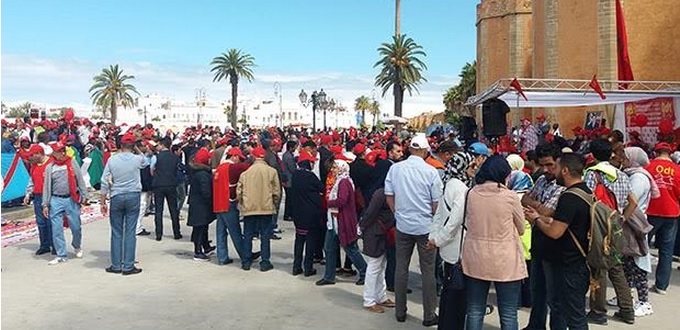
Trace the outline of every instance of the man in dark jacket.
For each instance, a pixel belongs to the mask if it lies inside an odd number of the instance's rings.
[[[359,143],[354,146],[352,151],[356,155],[356,159],[350,164],[350,176],[355,185],[360,191],[363,198],[364,204],[368,204],[370,201],[372,196],[368,194],[369,187],[372,182],[372,175],[374,172],[374,168],[369,165],[364,158],[366,152],[366,148],[363,143]]]
[[[296,235],[294,247],[294,254],[293,275],[297,275],[304,272],[305,277],[316,275],[316,271],[313,267],[314,250],[318,243],[319,237],[318,233],[322,226],[319,220],[323,214],[321,207],[321,199],[325,187],[316,175],[312,172],[313,164],[317,158],[304,150],[300,154],[298,161],[300,167],[293,174],[292,186],[285,193],[290,194],[291,206],[291,212],[295,226],[296,231]],[[305,251],[303,264],[303,248]]]
[[[165,201],[167,201],[172,223],[174,239],[182,239],[179,222],[179,213],[177,201],[177,170],[180,159],[169,150],[171,143],[169,139],[163,139],[160,145],[161,149],[151,162],[151,173],[153,176],[152,186],[154,191],[154,197],[156,209],[155,214],[155,226],[156,240],[161,241],[163,233],[163,210]]]
[[[298,145],[298,140],[289,140],[286,144],[286,151],[283,155],[282,183],[285,190],[284,220],[291,220],[291,206],[290,189],[292,185],[292,179],[295,172],[297,168],[294,152]]]
[[[278,140],[262,139],[262,146],[266,152],[265,157],[265,161],[268,165],[276,170],[280,182],[282,182],[283,176],[281,167],[282,161],[277,155],[281,148],[281,141],[277,139]],[[280,206],[281,199],[279,200],[276,206],[275,213],[272,217],[273,233],[270,239],[279,240],[282,238],[276,234],[282,234],[282,230],[278,229],[278,217]]]

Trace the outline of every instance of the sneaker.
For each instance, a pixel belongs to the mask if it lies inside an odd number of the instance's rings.
[[[204,261],[208,261],[211,259],[208,256],[203,253],[199,253],[201,254],[194,254],[193,260],[196,261],[201,261],[206,262]]]
[[[83,250],[81,249],[76,249],[75,252],[76,258],[83,258]]]
[[[634,311],[635,317],[642,317],[646,316],[651,315],[653,314],[653,310],[651,304],[648,302],[640,303],[639,301],[635,306]]]
[[[614,297],[608,300],[607,301],[607,305],[610,306],[618,306],[618,301],[617,297]]]
[[[392,300],[388,298],[388,299],[383,302],[378,304],[379,305],[383,307],[392,308],[393,308],[397,305]]]
[[[58,257],[48,262],[48,265],[56,265],[60,263],[64,263],[68,260],[66,258],[62,258]]]
[[[125,276],[138,274],[142,272],[142,270],[143,269],[134,267],[131,269],[126,271],[122,271],[122,275]]]
[[[424,320],[422,323],[423,326],[425,327],[429,327],[433,326],[438,325],[438,320],[439,322],[438,315],[435,315],[432,319],[428,320]]]
[[[666,295],[666,290],[661,289],[654,285],[651,289],[650,291],[654,292],[660,295]]]
[[[277,229],[279,228],[273,230],[274,235],[275,234],[282,234],[283,232],[283,230],[281,229]]]
[[[266,263],[262,265],[261,266],[260,268],[261,272],[266,272],[275,268],[274,267],[271,263]]]
[[[50,249],[48,248],[42,248],[38,249],[35,253],[35,255],[40,255],[48,253],[50,253]]]
[[[207,248],[204,248],[204,254],[208,256],[209,256],[215,253],[216,248],[215,246],[211,246]]]
[[[619,311],[614,313],[613,318],[619,321],[623,322],[627,324],[632,325],[635,323],[635,317],[634,313],[624,313]]]

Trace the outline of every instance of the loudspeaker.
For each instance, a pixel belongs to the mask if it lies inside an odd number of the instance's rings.
[[[460,139],[464,141],[470,141],[476,139],[475,134],[478,128],[476,121],[474,117],[463,116],[461,119]]]
[[[482,108],[483,132],[486,137],[499,137],[507,134],[507,124],[506,115],[510,110],[508,106],[505,102],[494,98],[484,102]]]

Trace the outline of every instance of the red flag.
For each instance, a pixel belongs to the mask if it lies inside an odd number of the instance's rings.
[[[589,85],[594,91],[598,93],[602,100],[606,99],[606,97],[603,92],[601,87],[596,77],[596,75],[594,75]]]
[[[525,101],[529,101],[524,93],[520,83],[518,81],[516,77],[510,84],[510,86],[514,88],[525,100]]]
[[[628,42],[624,16],[620,0],[616,0],[616,13],[617,35],[617,53],[618,75],[618,80],[627,81],[633,81],[634,79],[633,73],[628,51]],[[629,84],[619,84],[619,89],[627,89]]]

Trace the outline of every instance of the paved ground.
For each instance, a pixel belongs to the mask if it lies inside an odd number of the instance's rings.
[[[109,224],[104,220],[86,225],[83,230],[85,255],[84,259],[70,259],[67,263],[56,266],[46,266],[50,256],[33,256],[38,244],[37,239],[2,249],[2,329],[11,329],[300,329],[312,326],[327,329],[395,329],[420,328],[422,313],[420,284],[417,266],[413,266],[410,286],[415,292],[409,296],[409,317],[406,323],[396,323],[392,309],[384,314],[372,314],[361,309],[361,288],[349,280],[334,285],[319,288],[313,284],[319,277],[308,278],[291,276],[293,237],[291,224],[284,222],[283,240],[272,242],[274,270],[263,274],[256,268],[248,272],[242,271],[236,264],[220,267],[213,262],[201,263],[191,260],[190,228],[183,226],[184,240],[178,241],[172,240],[168,219],[165,238],[159,243],[148,236],[138,239],[138,266],[145,270],[142,274],[127,277],[105,273],[103,269],[109,265]],[[675,313],[680,309],[677,288],[680,284],[680,272],[674,269],[674,280],[667,296],[651,295],[656,315],[638,320],[635,329],[675,329]],[[487,329],[498,329],[498,317],[494,314],[486,318]],[[631,329],[634,328],[611,320],[608,329]],[[520,325],[526,324],[528,310],[520,310]],[[146,217],[147,228],[152,227],[152,217]],[[319,273],[323,272],[323,266],[318,266]],[[214,237],[214,226],[210,234]]]

